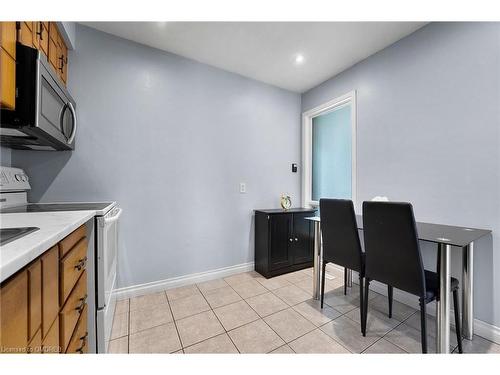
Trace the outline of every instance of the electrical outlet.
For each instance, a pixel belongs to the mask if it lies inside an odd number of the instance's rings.
[[[240,193],[246,193],[246,183],[242,183],[244,182],[240,183]]]

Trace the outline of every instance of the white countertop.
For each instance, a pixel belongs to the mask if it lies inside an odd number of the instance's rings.
[[[97,213],[93,210],[90,211],[73,211],[51,212],[29,213],[4,213],[0,214],[0,228],[29,227],[38,227],[40,229],[25,236],[11,242],[1,247],[0,252],[0,282],[2,282],[36,258],[56,244],[65,237],[94,216]]]

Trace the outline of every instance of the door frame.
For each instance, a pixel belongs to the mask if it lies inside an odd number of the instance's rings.
[[[317,207],[320,202],[312,200],[312,122],[313,118],[340,108],[349,104],[351,105],[351,196],[353,203],[357,207],[357,145],[356,131],[357,125],[356,112],[356,90],[353,90],[343,95],[335,98],[314,108],[302,113],[302,205],[305,207]]]

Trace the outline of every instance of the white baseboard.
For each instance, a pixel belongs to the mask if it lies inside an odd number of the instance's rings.
[[[127,287],[116,289],[114,293],[117,300],[134,297],[173,288],[211,280],[229,276],[235,274],[254,270],[254,262],[250,262],[233,266],[197,273],[156,281],[148,283],[135,285]]]
[[[496,343],[500,345],[500,327],[495,326],[478,319],[474,319],[474,334]],[[418,297],[394,288],[393,297],[394,300],[416,309],[417,310],[421,309],[419,306]],[[387,297],[387,285],[374,281],[370,281],[370,289]],[[432,302],[427,305],[426,311],[429,315],[436,316],[436,311],[435,302]],[[454,328],[454,310],[451,308],[450,315],[450,323]],[[357,284],[358,276],[357,272],[353,272],[353,283]],[[337,268],[342,271],[344,268],[333,264],[329,264],[330,267]]]

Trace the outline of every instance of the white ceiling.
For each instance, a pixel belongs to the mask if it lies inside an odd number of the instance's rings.
[[[426,24],[421,22],[84,22],[88,26],[130,40],[179,55],[279,87],[297,92],[304,92],[420,28]],[[302,64],[295,64],[296,54],[302,54],[305,60]]]

